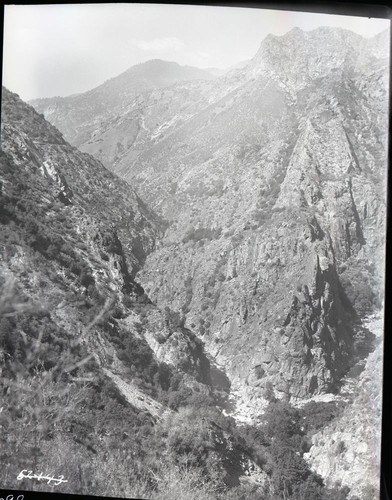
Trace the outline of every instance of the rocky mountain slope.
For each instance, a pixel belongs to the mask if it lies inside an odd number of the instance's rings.
[[[203,382],[209,382],[209,363],[203,352],[202,344],[178,319],[176,314],[169,309],[161,311],[152,304],[134,277],[153,248],[164,227],[160,218],[145,206],[132,188],[105,169],[100,163],[66,143],[61,134],[15,94],[3,88],[1,133],[2,163],[1,178],[2,266],[3,285],[14,282],[16,295],[21,294],[28,303],[49,315],[47,320],[68,337],[82,336],[79,340],[89,346],[99,364],[124,373],[128,371],[121,361],[129,362],[126,350],[144,346],[147,363],[162,360],[196,376]],[[83,333],[91,320],[96,330],[83,337]]]
[[[385,173],[387,129],[388,35],[387,31],[369,40],[344,29],[320,28],[306,33],[296,28],[281,37],[270,35],[264,39],[257,54],[246,65],[210,82],[181,83],[129,98],[129,104],[95,130],[92,138],[79,147],[92,153],[127,180],[136,183],[143,198],[172,224],[156,251],[150,255],[139,277],[155,302],[182,312],[187,326],[197,332],[218,364],[225,366],[233,387],[253,408],[259,405],[266,387],[272,384],[280,396],[298,398],[336,389],[339,379],[359,353],[354,325],[360,316],[379,303],[382,288],[385,211]],[[67,117],[62,117],[58,127],[67,128]]]
[[[56,97],[32,100],[31,103],[39,112],[43,112],[53,125],[58,126],[68,141],[77,146],[83,144],[95,136],[97,128],[108,119],[115,118],[122,114],[125,108],[129,108],[132,100],[145,92],[166,87],[176,83],[198,80],[209,80],[215,78],[210,72],[189,66],[181,66],[177,63],[164,61],[156,59],[133,66],[118,76],[108,80],[98,87],[87,92],[66,97]]]
[[[176,82],[129,95],[98,123],[94,116],[87,117],[86,134],[72,140],[84,151],[88,151],[137,189],[143,200],[167,222],[166,230],[136,276],[149,298],[167,315],[161,325],[176,323],[195,341],[202,340],[211,365],[211,382],[228,395],[225,412],[254,425],[271,402],[286,400],[296,404],[340,391],[345,375],[370,353],[374,336],[361,320],[382,304],[384,263],[386,166],[388,121],[389,34],[385,32],[369,40],[343,29],[319,28],[308,33],[295,29],[281,37],[270,35],[264,39],[257,54],[245,65],[211,81]],[[152,336],[146,328],[145,339],[164,362],[182,364],[175,347],[166,351],[160,347],[173,342],[170,330]],[[281,447],[299,445],[300,432],[277,443],[274,456],[274,438],[265,445],[274,464],[282,460]],[[49,100],[39,109],[65,133],[69,133],[69,117],[58,112],[52,119]],[[327,468],[313,460],[315,468],[328,476]],[[149,325],[156,312],[149,312],[142,324]],[[284,495],[300,495],[291,490]]]
[[[14,435],[14,446],[23,448],[27,458],[31,446],[42,453],[42,448],[50,445],[50,434],[59,422],[48,417],[46,438],[34,446],[25,433],[35,434],[30,412],[44,412],[46,408],[35,408],[34,398],[39,396],[30,388],[32,372],[38,377],[60,370],[68,384],[67,397],[76,421],[73,434],[67,434],[66,404],[56,400],[56,409],[47,401],[48,411],[60,411],[59,439],[81,439],[84,418],[102,419],[104,411],[94,403],[81,409],[73,396],[82,391],[86,401],[96,398],[97,384],[107,388],[111,395],[105,402],[122,407],[120,393],[124,384],[135,400],[133,412],[147,412],[154,420],[158,407],[160,419],[168,405],[175,408],[175,399],[183,399],[195,390],[209,394],[209,364],[200,341],[177,320],[177,316],[168,309],[162,312],[153,305],[134,278],[162,230],[161,220],[140,199],[131,187],[122,182],[95,160],[66,143],[60,133],[14,94],[3,88],[2,100],[0,220],[1,224],[1,296],[0,353],[3,372],[2,387],[8,394],[1,421],[2,439],[6,439],[12,460],[3,464],[6,477],[2,477],[2,484],[15,484],[11,475],[19,456],[10,439]],[[78,463],[74,461],[63,467],[73,476],[77,473]],[[62,393],[55,379],[51,390],[60,397]],[[12,384],[23,387],[20,402]],[[116,418],[107,414],[106,418],[116,431]],[[25,405],[26,415],[14,415],[13,410],[19,411]],[[109,380],[113,381],[120,391],[116,393]],[[43,425],[44,415],[39,415],[38,423]],[[70,483],[76,488],[77,481],[74,476]],[[39,398],[46,392],[41,389]]]
[[[385,33],[367,41],[348,31],[321,28],[307,34],[296,29],[282,37],[268,36],[251,62],[243,69],[214,83],[214,91],[203,89],[209,97],[210,104],[176,127],[165,137],[140,152],[132,150],[135,160],[128,155],[114,167],[124,178],[136,181],[145,200],[172,222],[157,250],[149,257],[139,276],[142,283],[156,302],[183,312],[187,325],[199,332],[212,356],[226,370],[233,387],[251,407],[258,408],[266,387],[271,384],[280,397],[298,398],[336,389],[340,378],[359,353],[360,335],[354,326],[361,315],[378,303],[382,287],[385,211],[385,169],[386,161],[388,52],[374,49],[387,41]]]
[[[0,381],[3,398],[0,414],[0,439],[6,451],[2,457],[1,484],[8,487],[48,491],[161,498],[167,497],[230,500],[234,498],[276,498],[280,474],[273,457],[280,449],[272,446],[273,438],[264,439],[261,453],[247,431],[237,427],[234,420],[223,415],[220,408],[221,394],[214,388],[213,371],[201,341],[186,327],[180,315],[168,307],[162,310],[152,303],[134,277],[162,231],[160,219],[144,205],[132,189],[109,172],[97,161],[66,143],[60,133],[14,94],[3,88],[0,168],[0,222],[1,226],[0,297]],[[309,470],[302,458],[297,458],[297,469],[285,488],[296,497],[299,477],[307,478],[301,490],[320,500],[330,500],[339,490],[325,488],[320,478]],[[14,470],[48,471],[67,480],[61,485],[33,483],[26,479],[18,480]],[[297,457],[297,450],[290,445],[287,456]]]
[[[375,349],[369,356],[364,366],[357,366],[363,370],[359,376],[354,373],[347,380],[347,387],[342,388],[351,402],[339,417],[324,428],[312,436],[312,446],[306,457],[312,467],[324,477],[330,485],[338,483],[349,486],[352,494],[360,498],[377,498],[379,489],[381,444],[380,437],[382,398],[383,323],[380,318],[373,318],[366,323],[370,330],[376,334]],[[368,411],[363,410],[368,407]]]
[[[202,341],[187,327],[181,314],[168,307],[160,310],[148,297],[134,277],[160,238],[165,225],[140,199],[132,188],[105,169],[98,161],[69,145],[58,131],[15,94],[3,88],[2,107],[0,210],[1,237],[0,286],[0,344],[2,404],[0,414],[0,439],[6,450],[2,457],[1,485],[26,489],[160,498],[173,494],[180,498],[203,498],[226,500],[244,497],[274,499],[282,486],[275,456],[281,452],[270,433],[257,445],[252,436],[253,429],[242,429],[220,410],[224,395],[219,391],[222,374],[207,358]],[[320,500],[329,500],[340,491],[335,488],[325,488],[320,477],[312,473],[296,449],[299,436],[284,442],[286,456],[296,464],[284,487],[294,500],[299,492]],[[16,480],[15,471],[32,469],[62,474],[68,482],[58,486]],[[270,426],[268,418],[262,428]],[[172,485],[164,481],[172,477]]]
[[[3,88],[0,169],[0,222],[1,226],[0,297],[0,381],[3,398],[0,414],[0,439],[3,445],[1,484],[8,487],[46,491],[131,496],[162,499],[170,497],[191,499],[230,500],[242,498],[274,500],[282,492],[291,499],[301,497],[316,500],[346,499],[346,493],[336,488],[326,488],[321,478],[310,470],[302,456],[305,449],[297,446],[305,435],[298,425],[291,426],[291,418],[298,420],[301,414],[287,405],[271,407],[260,429],[238,427],[234,419],[224,416],[221,407],[224,396],[218,389],[227,378],[206,357],[203,342],[188,328],[180,314],[166,306],[163,310],[152,303],[134,277],[161,234],[163,221],[144,205],[132,189],[109,172],[97,161],[66,143],[60,133],[14,94]],[[66,480],[60,485],[18,480],[15,471],[48,471]],[[291,463],[289,476],[285,471],[287,463]]]

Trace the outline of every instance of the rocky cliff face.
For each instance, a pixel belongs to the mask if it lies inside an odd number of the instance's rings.
[[[149,92],[129,100],[129,107],[96,130],[94,139],[79,146],[101,158],[123,177],[138,184],[142,197],[171,223],[163,239],[148,259],[137,277],[156,303],[180,312],[187,327],[201,337],[214,361],[225,368],[235,395],[256,413],[265,403],[263,396],[270,385],[278,396],[296,399],[335,390],[340,379],[359,354],[355,324],[363,313],[378,305],[382,293],[385,210],[385,177],[387,126],[388,37],[386,33],[367,40],[345,29],[320,28],[306,33],[296,28],[282,37],[268,35],[254,58],[244,66],[210,82],[184,83]],[[132,141],[124,142],[131,131]]]
[[[361,498],[373,498],[378,497],[380,478],[380,435],[382,399],[382,335],[382,319],[373,317],[366,322],[366,326],[375,334],[375,348],[361,367],[362,371],[357,379],[352,375],[346,380],[342,390],[349,402],[341,416],[323,429],[313,435],[311,451],[305,455],[313,468],[325,478],[329,486],[336,483],[350,487],[351,495]]]
[[[196,115],[165,140],[145,151],[123,175],[140,179],[143,195],[173,221],[162,243],[150,257],[138,276],[156,302],[184,312],[187,325],[199,332],[216,361],[226,369],[234,390],[253,408],[262,407],[263,395],[271,383],[279,397],[299,398],[337,389],[336,385],[356,355],[356,322],[362,313],[361,298],[352,294],[353,284],[377,306],[378,300],[369,289],[382,293],[385,210],[385,182],[387,113],[387,51],[374,53],[373,47],[382,39],[365,41],[346,31],[321,29],[308,33],[295,30],[282,37],[267,37],[254,59],[239,73],[246,83]],[[298,61],[308,66],[297,71]]]

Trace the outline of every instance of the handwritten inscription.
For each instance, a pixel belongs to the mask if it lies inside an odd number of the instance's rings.
[[[0,497],[0,500],[14,500],[14,496],[12,495],[8,495],[8,496],[4,498],[2,497]],[[24,495],[18,495],[16,498],[16,500],[24,500]]]
[[[59,485],[59,484],[68,482],[69,481],[65,480],[63,475],[61,475],[57,478],[51,477],[52,476],[43,475],[42,473],[38,474],[33,474],[33,472],[31,471],[23,470],[17,475],[17,480],[21,480],[25,478],[32,479],[42,480],[47,481],[47,484],[49,484],[53,481],[54,485]]]

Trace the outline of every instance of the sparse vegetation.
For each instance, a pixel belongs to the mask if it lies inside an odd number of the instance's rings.
[[[184,244],[190,241],[197,242],[201,240],[211,240],[219,238],[221,234],[222,230],[221,228],[215,229],[200,227],[196,229],[192,226],[193,227],[189,227],[185,235],[182,240]]]

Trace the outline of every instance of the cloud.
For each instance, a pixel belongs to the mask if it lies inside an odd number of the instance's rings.
[[[169,53],[171,58],[180,64],[187,64],[197,66],[208,66],[211,56],[212,55],[204,51],[196,50],[190,50],[191,48],[179,38],[175,37],[163,37],[161,38],[155,38],[150,40],[136,39],[131,39],[127,41],[128,45],[148,53],[148,57],[155,57],[159,53],[165,53],[166,57]]]
[[[132,40],[132,44],[138,48],[145,51],[182,51],[185,47],[185,43],[176,37],[168,37],[164,38],[156,38],[149,41],[141,40]]]

